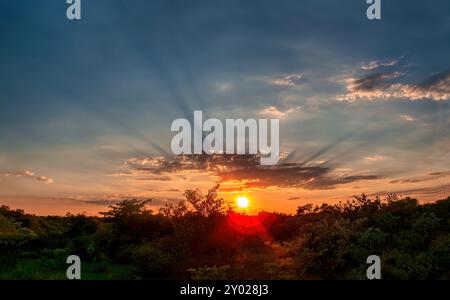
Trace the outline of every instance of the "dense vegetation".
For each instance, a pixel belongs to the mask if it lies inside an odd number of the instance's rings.
[[[296,215],[263,212],[256,216],[241,215],[225,209],[223,200],[217,197],[217,185],[204,196],[197,190],[185,191],[185,200],[175,204],[168,204],[157,213],[151,211],[146,208],[147,201],[127,200],[112,206],[98,218],[81,215],[51,216],[41,217],[28,214],[20,210],[12,210],[5,206],[0,208],[0,279],[65,279],[66,257],[74,253],[82,259],[82,279],[309,279],[365,279],[367,265],[366,258],[373,254],[381,256],[383,279],[450,279],[450,198],[432,204],[418,205],[417,200],[389,195],[386,199],[372,198],[362,195],[342,204],[317,206],[307,205],[299,207]]]

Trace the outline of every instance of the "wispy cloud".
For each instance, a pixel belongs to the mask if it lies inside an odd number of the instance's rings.
[[[159,197],[152,197],[152,198],[133,195],[131,194],[117,194],[112,194],[84,196],[78,196],[67,198],[60,198],[63,199],[68,200],[72,202],[92,205],[96,205],[107,206],[116,204],[122,201],[132,199],[149,201],[148,206],[158,206],[167,202],[174,202],[180,199],[177,198]]]
[[[365,63],[363,63],[361,67],[362,70],[371,71],[381,67],[389,67],[394,66],[398,64],[398,61],[396,60],[375,60]]]
[[[405,114],[398,116],[401,117],[399,118],[405,121],[412,122],[417,121],[417,118],[414,117],[410,115]]]
[[[219,83],[216,87],[216,91],[220,93],[224,93],[228,92],[232,89],[232,85],[231,84],[227,82],[222,82],[224,83]]]
[[[402,184],[413,183],[418,183],[435,180],[450,176],[450,171],[446,171],[442,172],[435,172],[431,173],[426,176],[414,177],[415,178],[398,179],[392,180],[388,183],[398,183]]]
[[[0,172],[0,176],[4,176],[9,177],[9,176],[14,177],[20,177],[33,179],[48,184],[53,183],[53,179],[49,177],[45,176],[41,176],[35,175],[35,173],[31,171],[27,170],[23,170],[25,171],[4,171]]]
[[[407,196],[412,196],[422,198],[424,197],[429,198],[436,200],[440,198],[448,197],[448,192],[450,189],[450,184],[445,183],[439,185],[427,187],[422,187],[407,189],[393,191],[389,191],[395,193],[395,194]],[[385,191],[374,193],[374,195],[385,195],[389,193]]]
[[[268,83],[272,85],[288,87],[298,87],[303,84],[303,75],[298,73],[294,73],[296,74],[289,74],[270,79],[269,78]]]
[[[299,111],[302,108],[299,106],[289,108],[283,111],[274,106],[268,106],[261,110],[259,113],[261,115],[268,118],[273,118],[282,119],[287,118],[289,114]]]
[[[338,96],[338,100],[345,101],[354,101],[360,99],[366,99],[371,100],[375,98],[386,98],[393,97],[395,91],[391,90],[394,84],[391,80],[402,75],[398,72],[390,72],[388,73],[377,73],[369,75],[359,78],[349,78],[345,80],[346,84],[347,93],[343,95]]]
[[[381,155],[374,155],[376,156],[371,156],[365,157],[365,160],[371,162],[376,162],[381,161],[386,159],[386,157]]]
[[[378,73],[369,75],[359,78],[350,78],[346,80],[346,85],[347,93],[343,95],[338,96],[338,100],[351,102],[361,99],[373,100],[374,99],[405,99],[414,100],[429,99],[437,101],[442,100],[450,100],[450,71],[446,71],[432,76],[428,78],[419,84],[410,84],[400,83],[396,81],[402,74],[398,72]]]

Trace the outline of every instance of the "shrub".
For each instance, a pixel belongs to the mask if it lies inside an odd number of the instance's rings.
[[[230,266],[228,265],[224,265],[219,267],[215,266],[209,267],[210,266],[206,266],[195,268],[191,268],[187,270],[191,275],[191,279],[196,280],[226,280],[228,277],[228,272],[230,268]]]

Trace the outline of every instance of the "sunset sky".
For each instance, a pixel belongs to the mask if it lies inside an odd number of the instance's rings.
[[[152,198],[154,207],[182,198],[184,189],[197,187],[205,191],[217,181],[221,182],[221,195],[228,200],[247,195],[253,210],[293,212],[299,204],[335,203],[361,193],[384,196],[388,191],[416,197],[423,201],[433,201],[450,195],[450,1],[383,1],[383,21],[369,21],[366,17],[366,1],[233,0],[215,1],[83,0],[81,21],[67,21],[65,1],[0,0],[0,203],[38,214],[96,213],[115,201],[131,198]],[[173,157],[170,147],[172,120],[179,118],[193,119],[193,110],[201,110],[208,118],[280,118],[280,149],[284,157],[275,167],[261,167],[257,157],[213,156]]]

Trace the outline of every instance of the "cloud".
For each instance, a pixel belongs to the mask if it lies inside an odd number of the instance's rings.
[[[75,202],[79,202],[92,205],[102,205],[107,206],[116,204],[120,202],[120,200],[99,199],[87,200],[69,199]],[[130,199],[134,199],[132,198],[127,198]]]
[[[147,189],[145,191],[139,190],[132,190],[125,192],[100,193],[95,193],[79,195],[74,195],[70,197],[66,198],[71,200],[75,202],[82,202],[90,204],[107,205],[115,204],[127,200],[134,199],[144,201],[150,201],[153,205],[156,198],[148,196]]]
[[[273,118],[282,119],[287,118],[289,114],[299,111],[302,108],[299,106],[290,108],[286,110],[282,111],[280,111],[277,107],[273,106],[270,106],[266,107],[258,113],[261,115],[268,118]]]
[[[9,176],[14,177],[21,177],[33,179],[44,183],[49,184],[53,183],[53,179],[49,177],[45,176],[39,176],[34,174],[34,172],[27,170],[23,171],[6,171],[0,172],[0,176],[4,176],[9,177]]]
[[[130,174],[139,175],[144,173],[148,174],[163,175],[171,174],[175,173],[196,171],[217,172],[238,166],[245,167],[252,167],[260,165],[259,159],[259,155],[240,155],[220,154],[210,155],[202,154],[200,155],[180,155],[171,160],[161,157],[149,157],[141,159],[137,158],[132,158],[124,162],[124,165],[131,169]]]
[[[450,175],[450,171],[444,171],[442,172],[435,172],[428,174],[431,176],[448,176]]]
[[[170,174],[184,174],[187,172],[195,172],[208,173],[217,177],[222,181],[231,183],[241,188],[248,188],[262,189],[272,187],[299,187],[310,190],[323,189],[331,189],[336,187],[336,185],[345,184],[363,180],[374,180],[379,178],[375,175],[363,175],[341,176],[332,173],[332,169],[322,166],[305,166],[305,163],[289,163],[283,162],[274,166],[260,166],[260,155],[203,155],[184,155],[178,156],[170,161],[160,157],[155,158],[135,159],[131,159],[126,162],[127,166],[135,171],[139,171],[141,175],[144,173],[166,176]]]
[[[375,162],[383,160],[387,159],[386,158],[385,156],[377,155],[373,156],[371,156],[365,157],[365,160],[371,162]]]
[[[268,80],[268,82],[272,85],[280,86],[285,87],[298,87],[303,84],[303,75],[296,73],[298,74],[290,74],[275,78]]]
[[[415,178],[399,179],[393,180],[388,183],[392,183],[402,184],[413,183],[418,183],[435,180],[450,176],[450,171],[446,171],[442,172],[436,172],[430,173],[426,176],[416,177]]]
[[[429,99],[437,101],[450,100],[450,71],[446,71],[432,76],[428,78],[419,84],[408,84],[400,83],[396,81],[402,74],[398,72],[378,73],[359,78],[350,78],[346,80],[346,85],[347,93],[343,95],[338,96],[338,100],[352,102],[361,99],[373,100],[374,99],[398,99],[405,98],[411,100],[416,100]]]
[[[422,187],[410,189],[399,190],[392,192],[399,195],[409,196],[413,195],[417,197],[428,197],[435,200],[442,197],[442,198],[447,197],[448,197],[448,192],[450,189],[450,184],[446,183],[446,184],[437,185],[437,186],[426,187]],[[389,193],[385,191],[381,191],[381,192],[374,193],[373,195],[385,195]]]
[[[220,93],[225,93],[231,90],[232,89],[232,85],[230,83],[224,82],[225,83],[221,83],[216,86],[216,91]]]
[[[129,200],[134,199],[144,201],[149,201],[148,206],[158,206],[163,204],[167,202],[176,202],[180,199],[176,198],[158,197],[148,198],[150,197],[142,197],[133,195],[119,194],[110,194],[112,195],[92,196],[83,196],[67,198],[61,198],[63,199],[71,201],[76,203],[80,203],[92,205],[100,205],[107,206],[114,205],[125,200]]]
[[[242,168],[226,172],[221,172],[217,174],[222,180],[229,181],[240,181],[244,184],[245,188],[257,188],[280,187],[297,187],[312,190],[334,189],[337,185],[346,184],[363,180],[374,180],[379,178],[375,175],[333,176],[331,168],[319,166],[306,167],[302,164],[294,163],[289,163],[270,167]]]
[[[365,98],[371,100],[375,98],[382,98],[391,97],[390,90],[393,84],[391,80],[402,75],[398,72],[392,72],[390,73],[379,73],[373,74],[360,78],[350,78],[346,80],[346,84],[347,94],[338,96],[338,100],[343,101],[349,101],[351,102],[356,100]]]
[[[399,118],[405,121],[412,122],[417,121],[417,118],[414,117],[410,115],[405,114],[398,116],[401,117]]]
[[[396,60],[374,60],[376,61],[371,61],[367,63],[363,63],[361,67],[361,69],[367,71],[371,71],[376,69],[380,67],[389,67],[397,65],[398,61]]]

